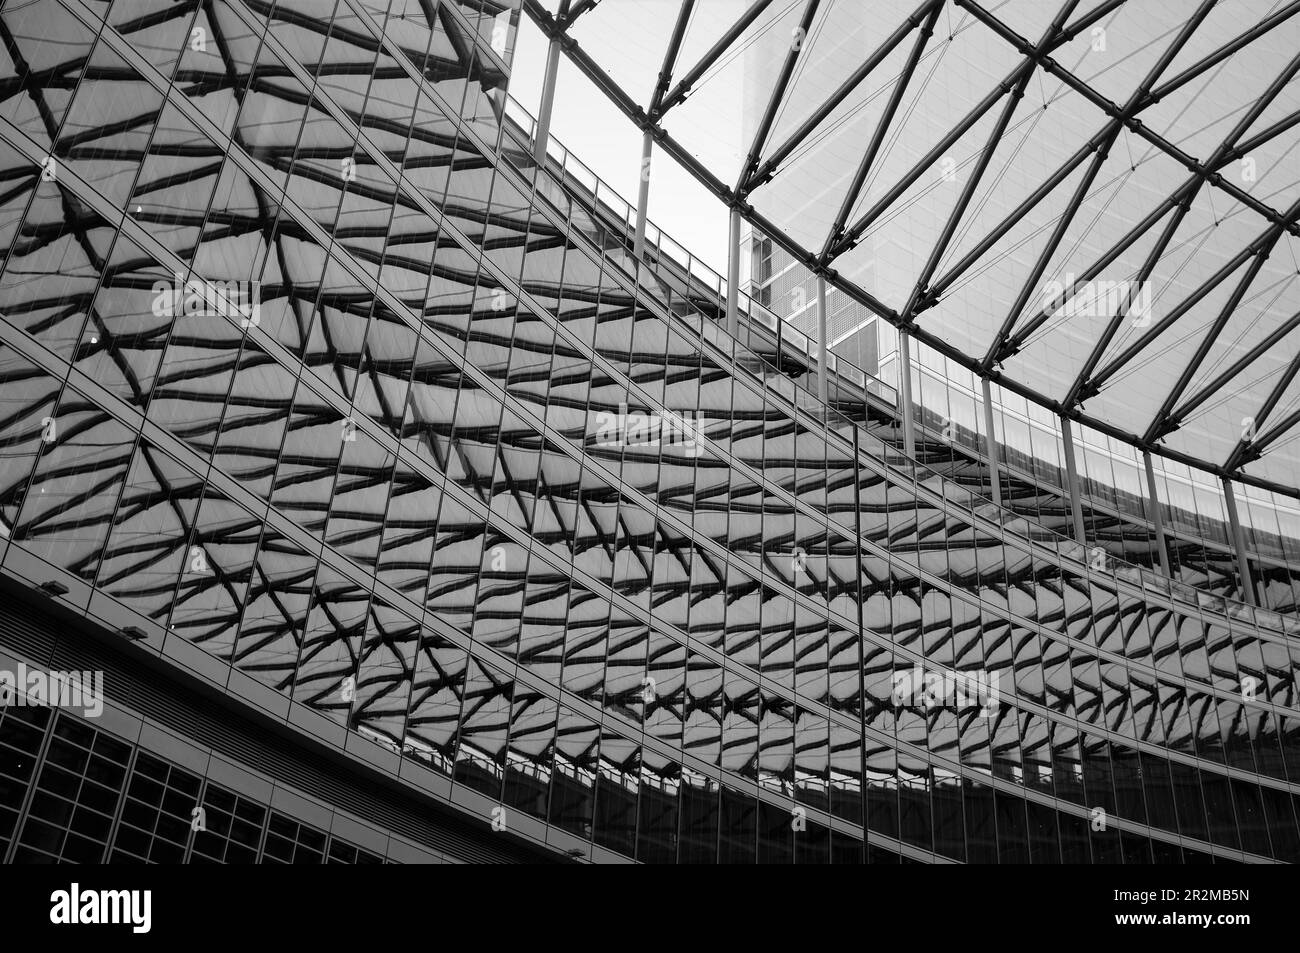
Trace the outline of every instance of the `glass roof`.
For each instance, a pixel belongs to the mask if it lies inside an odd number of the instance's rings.
[[[1300,13],[1300,4],[1258,0],[924,0],[913,6],[879,0],[525,0],[525,11],[549,34],[565,33],[566,51],[637,122],[663,132],[662,146],[679,159],[719,154],[709,118],[740,111],[743,146],[732,167],[695,166],[697,177],[790,252],[898,327],[1010,389],[1142,447],[1222,473],[1244,474],[1294,490],[1300,483]]]

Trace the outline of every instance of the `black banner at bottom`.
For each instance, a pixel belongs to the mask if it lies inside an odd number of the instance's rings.
[[[923,866],[802,869],[798,871],[679,868],[593,872],[574,865],[568,874],[502,866],[388,867],[9,867],[0,900],[10,941],[47,932],[81,942],[100,939],[126,944],[149,941],[322,940],[332,945],[373,942],[387,919],[393,928],[427,919],[453,924],[486,912],[493,928],[548,923],[563,934],[579,924],[560,925],[576,913],[583,934],[607,924],[613,937],[632,920],[647,928],[677,905],[679,941],[692,943],[693,920],[705,929],[751,919],[760,930],[830,918],[869,932],[873,941],[952,931],[954,940],[971,939],[972,931],[1070,940],[1131,934],[1180,940],[1193,934],[1233,943],[1255,931],[1274,932],[1293,923],[1296,891],[1285,869],[1253,867],[997,867]]]

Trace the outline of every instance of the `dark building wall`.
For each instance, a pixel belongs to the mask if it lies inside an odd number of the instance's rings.
[[[104,709],[26,704],[14,693],[0,711],[1,856],[13,862],[269,862],[324,863],[555,862],[555,852],[493,830],[412,783],[403,784],[268,717],[267,713],[134,646],[133,641],[7,579],[0,581],[0,672],[97,672],[103,677]],[[201,830],[196,823],[195,808],[203,808]]]

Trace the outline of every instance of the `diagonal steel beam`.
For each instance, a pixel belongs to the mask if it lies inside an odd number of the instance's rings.
[[[1265,435],[1257,440],[1253,445],[1253,457],[1257,458],[1265,448],[1273,443],[1300,422],[1300,408],[1291,413],[1276,425]],[[1300,354],[1289,367],[1287,373],[1289,378],[1293,378],[1300,367]]]
[[[694,6],[694,0],[682,0],[682,4],[671,36],[651,99],[648,114],[652,122],[658,118],[663,97],[667,92],[682,40]]]
[[[927,287],[984,175],[996,149],[1023,95],[1032,73],[1031,69],[1024,71],[1009,96],[980,154],[975,167],[964,186],[961,195],[916,282],[902,314],[904,321],[911,322],[917,311],[934,305],[938,299]],[[1077,0],[1068,0],[1061,7],[1037,45],[1034,59],[1041,55],[1064,26],[1077,4]],[[1109,144],[1098,154],[1103,161]]]
[[[1245,155],[1279,135],[1300,123],[1300,110],[1297,110],[1248,140],[1242,143],[1231,151],[1229,161],[1239,158]]]
[[[1073,193],[1069,203],[1058,220],[1046,245],[1040,254],[981,362],[982,369],[986,372],[991,368],[1053,257],[1093,184],[1125,122],[1139,111],[1147,93],[1182,49],[1218,0],[1203,0],[1145,76],[1119,114],[1108,122],[1107,134]]]
[[[902,314],[905,321],[912,321],[916,313],[939,302],[939,296],[927,288],[956,231],[979,186],[1011,119],[1024,96],[1024,90],[1035,71],[1031,69],[1023,73],[1009,96],[988,137],[962,192],[939,237],[918,277]],[[1035,48],[1034,61],[1042,55],[1078,6],[1078,0],[1068,0],[1057,13]],[[1114,139],[1113,135],[1093,160],[1093,168],[1099,170]],[[1091,176],[1085,176],[1086,181],[1091,182]]]
[[[1300,67],[1300,55],[1298,55],[1234,126],[1204,166],[1207,171],[1214,173],[1225,165],[1290,127],[1285,120],[1275,124],[1246,143],[1237,146],[1237,141],[1272,102]],[[1068,288],[1065,297],[1045,308],[1004,343],[994,360],[1004,360],[1019,350],[1024,343],[1068,298]],[[1070,402],[1096,394],[1097,390],[1085,377],[1093,370],[1118,326],[1119,315],[1097,346],[1070,390]],[[1184,182],[1161,207],[1160,215],[1175,203],[1182,208],[1177,215],[1179,223],[1187,212],[1194,197],[1207,179],[1206,175],[1196,172]],[[1101,269],[1091,268],[1079,281],[1091,281]],[[1139,281],[1148,281],[1151,272],[1149,258]]]
[[[663,99],[660,104],[659,117],[684,100],[692,87],[726,49],[732,45],[770,4],[773,0],[755,0],[728,31],[721,36],[705,54],[695,66],[691,68]]]
[[[1252,27],[1155,89],[1146,97],[1149,103],[1157,102],[1211,68],[1293,16],[1300,12],[1300,0],[1296,0],[1286,7]]]
[[[1022,219],[1089,157],[1094,152],[1103,146],[1110,134],[1110,124],[1090,139],[1048,179],[1010,213],[955,265],[929,286],[934,297],[939,297]]]
[[[1262,423],[1268,418],[1300,369],[1300,351],[1293,358],[1270,392],[1260,409],[1249,422],[1250,426],[1235,446],[1225,464],[1225,469],[1234,470],[1260,456],[1265,448],[1293,426],[1300,417],[1300,409],[1285,418],[1262,436],[1252,439]]]
[[[897,46],[910,32],[923,22],[931,8],[942,4],[945,0],[924,0],[918,8],[838,87],[834,93],[778,147],[771,152],[752,177],[751,189],[771,179],[780,163],[805,141],[809,134],[818,127]]]
[[[1019,105],[1032,74],[1032,70],[1026,70],[1010,93],[969,177],[955,206],[950,213],[943,229],[916,281],[908,300],[901,313],[905,322],[913,322],[918,312],[936,304],[939,297],[926,287],[934,274],[991,161],[997,146],[1003,136],[1012,116]]]
[[[911,170],[834,242],[830,243],[819,259],[824,265],[849,250],[872,223],[890,207],[894,202],[989,110],[1001,97],[1012,89],[1025,71],[1031,71],[1036,63],[1032,58],[1033,48],[1029,47],[1024,59],[979,103],[974,106],[941,140],[915,164]],[[1125,0],[1108,0],[1059,33],[1043,52],[1043,61],[1050,61],[1049,53],[1125,2]]]
[[[1223,387],[1257,359],[1267,353],[1270,348],[1285,338],[1291,331],[1300,326],[1300,313],[1299,311],[1253,347],[1249,351],[1167,415],[1171,430],[1175,428],[1193,411],[1221,391]]]
[[[742,198],[747,194],[750,178],[757,167],[761,151],[793,74],[796,62],[803,51],[813,20],[821,0],[806,0],[796,40],[790,44],[773,90],[757,128],[750,148],[733,191]]]
[[[1100,335],[1070,386],[1062,403],[1067,407],[1073,407],[1080,399],[1093,371],[1100,360],[1130,309],[1135,289],[1140,289],[1148,280],[1191,207],[1194,190],[1185,189],[1174,214],[1170,217],[1155,244],[1149,252],[1134,282],[1130,283],[1125,292],[1124,299],[1110,319],[1104,332]],[[1067,289],[1066,294],[1072,294],[1072,289]]]
[[[1254,442],[1239,441],[1225,465],[1225,469],[1235,469],[1261,457],[1266,449],[1296,425],[1300,423],[1300,410],[1295,410],[1285,416],[1265,434]],[[1269,402],[1264,409],[1271,411],[1286,388],[1300,370],[1300,354],[1297,354],[1288,366],[1282,380],[1269,396]]]
[[[1130,115],[1123,119],[1125,128],[1158,148],[1190,171],[1202,174],[1220,189],[1270,222],[1276,224],[1282,221],[1282,213],[1253,196],[1231,181],[1213,173],[1206,166],[1173,143]],[[1100,93],[1049,56],[1042,61],[1043,68],[1110,117],[1122,116],[1123,108]],[[1032,48],[1028,42],[1003,22],[972,0],[953,0],[959,5],[973,13],[986,25],[1025,55],[1029,55]],[[1289,232],[1300,237],[1300,223],[1284,223]]]
[[[1086,200],[1097,175],[1109,156],[1109,152],[1121,128],[1119,124],[1112,124],[1108,134],[1100,145],[1076,187],[1063,213],[1057,220],[1050,237],[1021,285],[1021,289],[989,346],[981,362],[982,371],[987,372],[995,363],[1006,340],[1030,298],[1033,294],[1078,211]]]
[[[860,161],[829,231],[819,259],[824,264],[832,258],[831,249],[835,246],[843,232],[845,223],[862,188],[868,173],[883,143],[894,116],[911,81],[929,38],[932,34],[941,6],[934,6],[927,14],[914,41],[908,58],[877,124],[871,140]]]
[[[1086,386],[1087,394],[1096,394],[1100,389],[1101,385],[1146,348],[1201,300],[1245,262],[1256,255],[1266,246],[1271,247],[1284,227],[1282,223],[1272,225],[1253,242],[1227,262],[1216,272],[1208,278],[1169,314],[1104,367]],[[1300,212],[1292,212],[1292,219],[1300,217]],[[1300,209],[1299,201],[1292,209]]]
[[[1261,247],[1239,280],[1197,348],[1191,360],[1185,364],[1172,390],[1168,393],[1144,434],[1144,441],[1151,442],[1177,428],[1167,418],[1168,413],[1177,403],[1227,324],[1236,311],[1246,293],[1254,282],[1281,234],[1277,229],[1270,240]],[[1288,215],[1300,216],[1300,201],[1297,201]]]
[[[1094,279],[1145,233],[1171,209],[1190,200],[1205,180],[1199,175],[1193,175],[1113,246],[1077,279],[1077,283],[1085,283]],[[1068,301],[1067,292],[1043,308],[1036,316],[1011,335],[997,359],[1002,361],[1019,351],[1029,337],[1063,305]],[[1224,152],[1218,160],[1211,160],[1206,167],[1216,171],[1289,128],[1300,121],[1300,111],[1248,141]],[[1081,386],[1080,394],[1088,390]]]
[[[1166,199],[1135,225],[1104,254],[1076,279],[1076,285],[1093,280],[1142,237],[1173,208],[1187,197],[1187,185]],[[1046,304],[1036,317],[1024,325],[1010,337],[995,361],[1001,361],[1017,352],[1029,336],[1067,302],[1073,294],[1072,289],[1065,289],[1057,298]]]
[[[841,221],[839,215],[820,257],[825,262],[832,261],[852,248],[863,233],[926,171],[957,141],[1000,99],[1015,87],[1023,75],[1031,71],[1031,65],[1027,60],[1017,67],[913,166],[911,170],[849,227],[845,228],[847,211]],[[862,185],[856,178],[865,179],[867,163],[862,162],[850,193],[855,198]],[[896,90],[901,99],[902,87]],[[878,134],[883,136],[883,129],[878,129]]]
[[[562,32],[567,30],[579,17],[595,8],[600,0],[578,0],[570,6],[567,0],[565,0],[565,4],[557,18],[558,23]]]
[[[1255,102],[1225,138],[1207,164],[1208,168],[1216,169],[1240,153],[1237,141],[1276,97],[1300,65],[1300,55],[1288,67]],[[1117,330],[1127,308],[1127,301],[1124,309],[1113,317],[1106,331],[1096,343],[1089,357],[1077,375],[1067,395],[1066,405],[1071,406],[1083,395],[1094,395],[1099,388],[1098,382],[1090,380],[1090,376]],[[1139,285],[1149,280],[1156,260],[1162,255],[1169,239],[1189,210],[1193,198],[1205,180],[1201,175],[1195,175],[1184,184],[1185,197],[1180,200],[1180,207],[1138,275]],[[1173,399],[1167,401],[1153,423],[1153,428],[1175,403],[1190,380],[1189,376],[1181,382]],[[1148,445],[1156,436],[1150,428],[1144,439]],[[1280,123],[1265,131],[1271,133]]]

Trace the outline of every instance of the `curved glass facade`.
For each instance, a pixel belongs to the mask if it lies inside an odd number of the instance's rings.
[[[89,599],[112,600],[150,642],[182,641],[217,663],[501,807],[620,855],[648,862],[1115,862],[1293,860],[1300,854],[1296,620],[1183,586],[1095,553],[905,457],[864,423],[811,399],[777,357],[729,338],[715,321],[720,304],[632,254],[628,228],[611,227],[582,183],[534,162],[528,137],[503,118],[515,7],[399,0],[216,0],[203,6],[40,0],[0,12],[10,63],[0,111],[0,399],[0,504],[6,568],[41,563]]]

